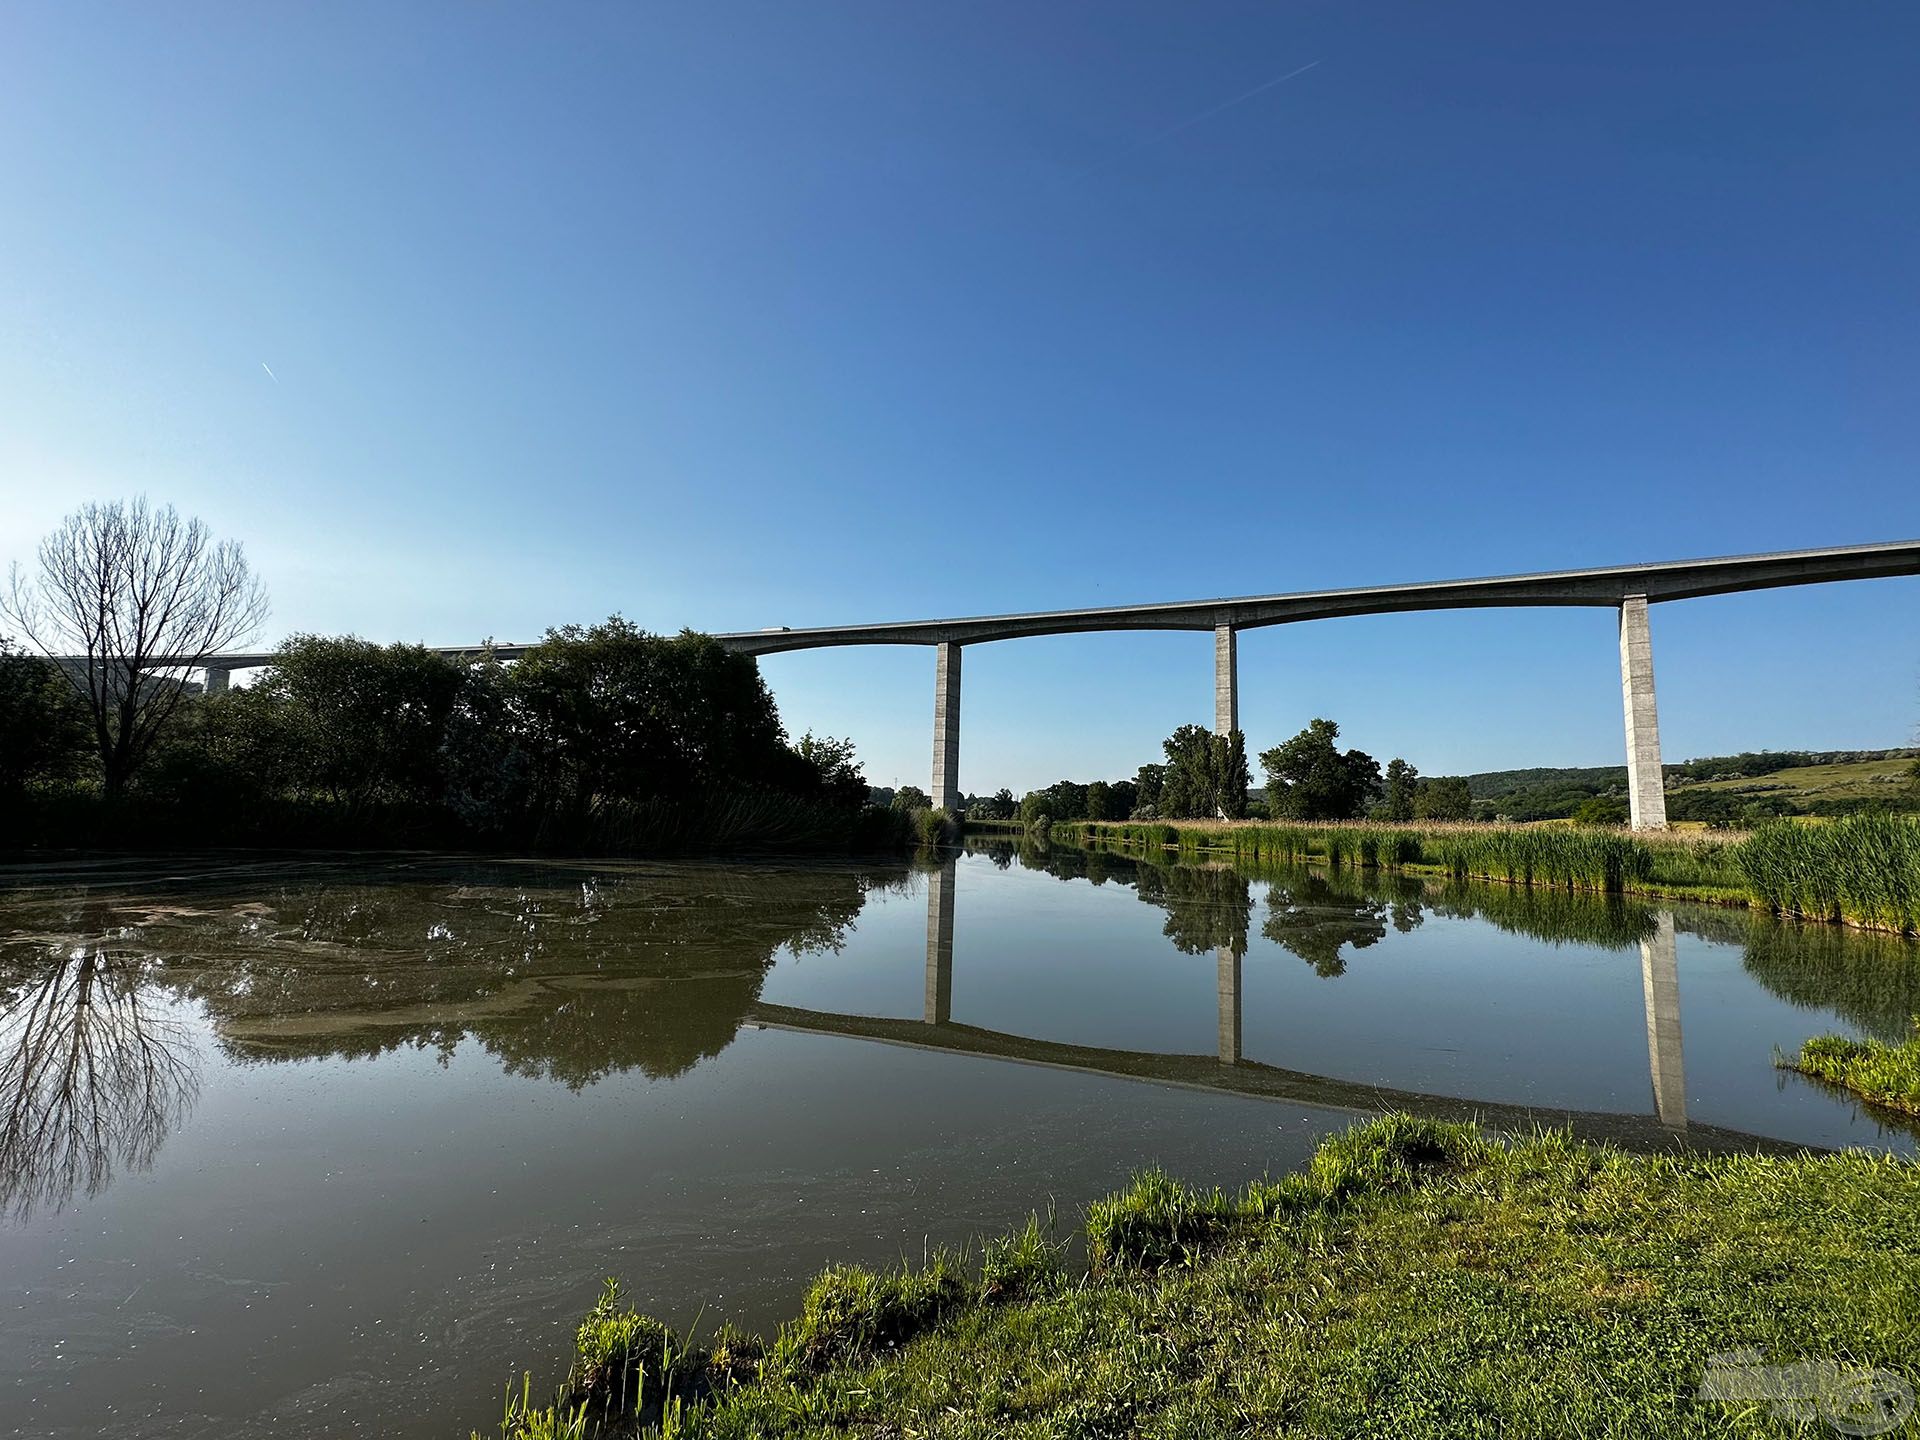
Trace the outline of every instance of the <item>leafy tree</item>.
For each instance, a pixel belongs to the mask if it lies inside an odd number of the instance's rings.
[[[1386,766],[1383,798],[1377,812],[1381,819],[1399,822],[1409,821],[1415,817],[1416,794],[1421,784],[1417,769],[1403,759],[1395,758]]]
[[[1334,743],[1340,731],[1336,723],[1317,717],[1297,736],[1261,754],[1260,760],[1266,774],[1269,810],[1274,817],[1301,820],[1336,820],[1357,818],[1382,787],[1379,764],[1370,756],[1357,750],[1340,751]]]
[[[416,644],[379,645],[359,638],[304,635],[288,640],[254,689],[278,706],[294,784],[302,790],[325,795],[354,815],[373,802],[431,805],[439,802],[443,789],[443,754],[448,726],[466,681],[465,666]]]
[[[1250,782],[1243,735],[1237,730],[1221,737],[1200,725],[1182,725],[1163,744],[1166,762],[1160,769],[1158,793],[1153,803],[1158,816],[1170,818],[1224,816],[1242,819],[1246,812],[1246,797]],[[1148,766],[1141,773],[1144,780]]]
[[[1216,772],[1216,805],[1218,813],[1225,818],[1233,820],[1246,818],[1251,779],[1243,733],[1235,728],[1226,737],[1214,736],[1213,743]]]
[[[1003,787],[992,796],[993,818],[1008,820],[1013,818],[1017,810],[1017,802],[1009,789]]]
[[[12,643],[0,638],[0,793],[19,791],[36,782],[73,780],[82,775],[92,746],[87,713],[68,682],[51,662],[21,653]]]
[[[1157,809],[1161,801],[1166,767],[1159,764],[1146,764],[1138,768],[1135,780],[1135,802],[1131,814],[1145,806]]]
[[[907,785],[898,788],[894,793],[889,808],[899,812],[910,812],[916,810],[931,810],[932,804],[931,797],[924,791],[915,786]]]
[[[528,755],[535,803],[547,815],[580,820],[609,805],[656,798],[685,799],[719,788],[793,788],[797,756],[787,745],[777,710],[754,661],[690,630],[670,638],[651,635],[616,615],[598,626],[555,628],[506,673],[506,693],[510,718]]]
[[[838,809],[857,810],[865,804],[868,787],[864,773],[855,756],[855,748],[850,738],[815,737],[809,731],[802,739],[796,753],[810,771],[820,798]]]
[[[1215,781],[1211,732],[1198,725],[1188,724],[1178,728],[1162,745],[1166,758],[1157,804],[1159,815],[1170,818],[1208,816],[1214,815]]]
[[[1105,781],[1094,781],[1086,787],[1086,818],[1090,820],[1102,820],[1117,818],[1112,801],[1112,787]]]
[[[1576,824],[1602,826],[1624,825],[1629,822],[1630,812],[1627,802],[1613,796],[1596,796],[1582,803],[1574,812],[1572,818]]]
[[[1121,780],[1109,783],[1109,809],[1107,819],[1126,819],[1132,816],[1138,803],[1136,782],[1131,780]]]
[[[1419,780],[1414,798],[1414,814],[1416,818],[1446,821],[1463,821],[1472,818],[1473,802],[1467,779],[1455,776]]]
[[[267,612],[267,601],[237,542],[214,543],[205,523],[140,500],[84,505],[42,542],[32,578],[16,563],[0,609],[48,657],[75,657],[68,675],[87,708],[107,797],[119,798],[187,692],[188,677],[210,655],[245,642],[256,633]]]

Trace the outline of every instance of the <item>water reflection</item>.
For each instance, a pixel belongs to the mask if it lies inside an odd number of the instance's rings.
[[[1356,1059],[1349,1074],[1416,1079],[1405,1089],[1309,1072],[1341,1066],[1325,1056],[1294,1071],[1248,1058],[1245,1047],[1249,945],[1272,944],[1347,996],[1391,1007],[1370,952],[1409,954],[1388,938],[1472,921],[1548,944],[1639,952],[1650,1102],[1633,1140],[1674,1132],[1752,1140],[1690,1122],[1676,940],[1681,932],[1740,949],[1746,974],[1779,998],[1892,1039],[1920,1009],[1920,969],[1912,942],[1781,923],[1744,912],[1678,911],[1583,895],[1324,870],[1153,863],[1099,851],[1000,846],[982,850],[992,863],[1135,893],[1174,954],[1214,959],[1214,1053],[1152,1049],[1153,1037],[1182,1033],[1149,1015],[1136,1026],[1147,1046],[1113,1050],[954,1023],[955,935],[962,857],[927,866],[609,865],[450,861],[365,866],[255,865],[188,876],[149,874],[0,894],[0,1208],[18,1217],[105,1189],[116,1172],[148,1166],[195,1100],[199,1026],[225,1061],[248,1065],[421,1051],[445,1063],[471,1045],[508,1073],[579,1090],[624,1071],[668,1081],[721,1054],[748,1023],[879,1039],[1252,1095],[1366,1109],[1395,1107],[1509,1123],[1546,1118],[1634,1125],[1633,1117],[1506,1104],[1418,1089],[1494,1090],[1488,1066],[1422,1070],[1383,1047]],[[777,963],[838,952],[876,892],[901,893],[925,887],[924,992],[898,1020],[863,1013],[888,967],[861,970],[847,1010],[767,1004],[762,987]],[[1097,1015],[1137,1009],[1135,997],[1106,989],[1107,966],[1078,972],[1029,933],[1025,912],[1015,943],[1034,943],[1033,972],[1088,988],[1067,1003]],[[1544,1063],[1565,1099],[1618,1100],[1557,1056]],[[1442,1044],[1507,1033],[1459,1010]],[[1339,1023],[1360,1038],[1392,1016],[1350,1006]],[[1413,985],[1403,1006],[1435,1002],[1443,992]],[[1495,973],[1470,960],[1459,976],[1468,987]],[[1532,1023],[1524,1004],[1502,1024]],[[1035,1009],[1035,1029],[1059,1021]]]
[[[261,887],[255,870],[238,889],[220,875],[185,882],[155,877],[146,888],[15,893],[0,905],[0,1207],[18,1218],[106,1188],[116,1169],[146,1169],[196,1097],[195,1006],[227,1060],[247,1064],[318,1058],[363,1059],[406,1047],[438,1054],[444,1064],[461,1043],[473,1040],[509,1073],[581,1088],[620,1071],[667,1080],[718,1054],[736,1037],[777,957],[837,950],[873,888],[907,884],[904,866],[876,873],[849,869],[601,869],[472,864],[363,870],[307,867],[295,881]]]
[[[0,1212],[22,1222],[42,1207],[58,1210],[77,1192],[96,1195],[108,1185],[116,1169],[145,1170],[195,1099],[198,1084],[189,1030],[147,983],[145,961],[100,944],[47,947],[38,963],[0,971],[0,1174]]]
[[[1619,898],[1448,884],[1435,896],[1418,877],[1285,867],[1268,885],[1262,936],[1312,966],[1317,976],[1332,979],[1347,973],[1347,952],[1365,950],[1394,932],[1409,934],[1425,921],[1427,907],[1452,918],[1486,918],[1500,927],[1557,944],[1574,941],[1616,947],[1639,944],[1653,1114],[1668,1131],[1686,1131],[1687,1113],[1674,914],[1630,905]],[[1021,865],[1066,879],[1085,878],[1131,884],[1141,900],[1167,910],[1163,932],[1181,953],[1214,952],[1216,960],[1217,1061],[1228,1068],[1246,1065],[1243,1049],[1244,966],[1252,908],[1252,887],[1246,868],[1222,863],[1162,865],[1098,850],[1073,850],[1031,845],[981,847],[999,863],[1017,854]],[[955,918],[953,861],[929,880],[926,1024],[950,1025]],[[1452,1108],[1453,1098],[1374,1088],[1379,1103],[1414,1109]],[[1070,1065],[1069,1048],[998,1032],[995,1040],[1028,1046],[1033,1057]],[[1251,1085],[1237,1087],[1229,1077],[1220,1086],[1264,1094],[1274,1070],[1260,1065]],[[959,1026],[962,1044],[990,1033]],[[1143,1057],[1179,1062],[1186,1056]],[[1347,1088],[1330,1081],[1330,1095]]]

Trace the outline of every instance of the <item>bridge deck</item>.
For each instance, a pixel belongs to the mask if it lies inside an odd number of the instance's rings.
[[[1800,551],[1273,595],[859,625],[721,633],[716,638],[737,652],[754,655],[837,646],[970,644],[1032,636],[1119,630],[1212,630],[1223,624],[1242,629],[1336,617],[1440,609],[1551,606],[1618,606],[1626,596],[1641,595],[1658,602],[1778,587],[1920,574],[1920,540]],[[255,669],[271,663],[272,652],[227,653],[207,660],[211,669]],[[499,659],[518,659],[530,646],[517,643],[492,646]],[[475,655],[480,646],[434,647],[443,655]]]

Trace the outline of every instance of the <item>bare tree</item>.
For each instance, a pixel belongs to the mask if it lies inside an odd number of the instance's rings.
[[[236,541],[213,542],[204,521],[183,518],[170,506],[154,509],[141,497],[130,502],[92,503],[71,515],[39,547],[37,573],[30,576],[16,562],[0,608],[41,651],[57,661],[89,707],[107,796],[118,798],[181,699],[189,676],[209,656],[252,639],[267,615],[267,598]]]

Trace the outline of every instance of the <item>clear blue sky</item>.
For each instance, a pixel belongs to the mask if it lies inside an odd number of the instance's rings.
[[[1920,11],[1908,5],[650,5],[22,5],[0,17],[0,559],[17,557],[79,500],[148,492],[243,540],[274,594],[272,627],[452,644],[620,612],[652,628],[759,628],[1276,591],[1920,536]],[[1324,713],[1355,743],[1435,772],[1620,758],[1617,652],[1607,611],[1520,611],[1325,622],[1242,637],[1243,723],[1256,751]],[[1658,607],[1653,630],[1669,758],[1744,748],[1906,744],[1920,715],[1920,581],[1886,581]],[[962,783],[970,790],[1129,774],[1177,723],[1211,719],[1209,636],[1094,635],[977,647],[967,655]],[[932,654],[906,649],[807,653],[763,662],[791,729],[852,735],[874,781],[927,784]]]

